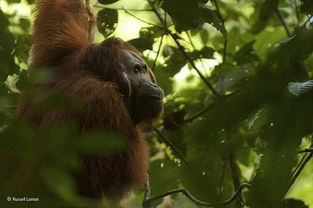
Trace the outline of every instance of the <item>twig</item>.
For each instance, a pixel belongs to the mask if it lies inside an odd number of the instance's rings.
[[[300,162],[296,168],[296,171],[293,172],[293,176],[289,185],[287,186],[285,194],[287,194],[289,190],[296,180],[297,178],[300,174],[306,165],[310,160],[313,156],[313,151],[310,151],[304,154]],[[308,149],[312,149],[312,144],[311,147]]]
[[[164,142],[166,145],[170,147],[183,162],[188,165],[188,161],[187,161],[182,153],[177,149],[173,143],[166,138],[158,128],[154,127],[153,128],[154,130],[158,135]]]
[[[276,7],[275,12],[283,26],[289,38],[290,36],[291,38],[291,33],[287,25],[280,12],[278,8],[277,9]]]
[[[223,56],[223,63],[226,63],[227,51],[228,42],[227,31],[225,27],[225,22],[222,16],[220,11],[219,6],[216,0],[213,0],[213,2],[216,8],[217,15],[221,21],[222,25],[224,29],[223,38],[224,36],[224,41]]]
[[[163,44],[163,40],[165,35],[164,33],[161,38],[159,46],[157,52],[156,57],[153,64],[152,69],[152,71],[154,71],[156,66],[157,60],[161,51],[161,48]]]
[[[216,102],[214,103],[209,105],[205,107],[201,110],[188,118],[185,119],[181,124],[181,125],[192,121],[195,119],[196,119],[201,116],[214,107],[219,103]],[[231,96],[235,94],[235,93],[230,94],[232,95],[228,95],[226,96]]]
[[[142,204],[143,208],[151,208],[151,203],[147,203],[145,204],[143,203],[151,198],[150,185],[149,180],[149,176],[147,173],[147,178],[146,182],[144,186],[144,200]]]
[[[301,150],[296,153],[309,153],[313,152],[313,148],[307,148],[302,150]]]
[[[293,0],[293,6],[295,10],[296,14],[297,22],[296,27],[300,26],[299,25],[300,19],[300,13],[299,8],[297,4],[297,0]]]
[[[185,32],[188,38],[189,42],[186,43],[188,43],[192,46],[195,51],[196,49],[196,48],[193,42],[189,33],[190,32]],[[207,70],[206,72],[205,67],[202,59],[201,58],[197,59],[200,60],[202,67],[202,68],[204,71],[206,76],[209,76],[207,74]]]
[[[227,165],[227,161],[225,160],[222,171],[222,173],[219,187],[219,191],[218,196],[219,194],[219,200],[220,198],[222,193],[222,189],[225,177],[226,169]]]
[[[196,119],[204,114],[214,106],[216,105],[213,104],[211,105],[210,105],[201,110],[188,118],[187,118],[181,123],[187,123],[192,121]]]
[[[95,28],[96,21],[96,18],[93,11],[93,7],[90,2],[90,0],[85,0],[85,6],[86,12],[88,16],[88,39],[91,44],[94,40]]]
[[[189,33],[189,31],[187,31],[185,32],[189,40],[189,42],[188,43],[193,47],[194,51],[196,48],[193,42]]]
[[[313,17],[313,15],[311,15],[301,27],[300,31],[303,31],[306,27],[307,23],[310,22]]]
[[[109,7],[96,4],[97,5],[93,5],[95,6],[93,7],[106,9],[119,10],[125,10],[125,9],[129,11],[140,12],[148,12],[153,10],[149,9],[141,9],[125,8],[121,7],[119,8],[113,7]]]
[[[179,193],[182,193],[194,203],[197,205],[208,207],[218,206],[225,205],[232,203],[241,193],[243,189],[249,187],[249,184],[245,183],[244,183],[242,184],[241,184],[234,194],[228,199],[223,201],[210,203],[211,202],[204,202],[197,199],[192,195],[190,194],[188,190],[184,189],[175,189],[156,196],[154,196],[148,199],[143,202],[143,207],[146,208],[147,208],[147,204],[150,204],[150,206],[152,202],[163,198],[167,196],[172,195]]]
[[[240,170],[236,161],[236,156],[235,152],[231,151],[230,150],[228,157],[229,164],[231,172],[232,179],[233,183],[234,189],[238,189],[240,186]],[[239,208],[243,207],[243,199],[240,193],[237,198],[237,201],[236,206]]]
[[[122,7],[122,9],[125,13],[138,20],[144,23],[155,27],[161,28],[163,28],[159,26],[152,23],[146,21],[134,15],[128,11],[126,10],[128,9],[123,9]]]
[[[205,77],[196,66],[194,63],[185,51],[184,47],[181,45],[179,41],[178,42],[179,37],[177,34],[173,34],[166,26],[166,24],[162,17],[153,4],[154,3],[150,0],[148,0],[149,3],[153,11],[158,18],[161,23],[164,27],[163,29],[170,35],[175,42],[178,47],[178,48],[186,59],[197,73],[204,83],[205,83],[215,96],[220,97],[221,95]]]
[[[298,170],[301,165],[305,159],[305,156],[303,156],[294,170],[293,170],[291,175],[294,175]]]
[[[90,0],[85,0],[85,4],[87,13],[90,17],[94,16],[93,9],[93,7],[91,5]]]
[[[237,189],[240,185],[240,170],[237,163],[236,159],[236,155],[234,151],[230,150],[228,155],[228,159],[231,172],[232,179],[233,183],[234,189]],[[223,37],[224,37],[223,59],[223,63],[226,63],[227,53],[228,40],[227,31],[225,27],[225,22],[220,11],[219,5],[218,4],[216,0],[212,0],[216,8],[217,15],[219,18],[221,22],[224,29]],[[240,208],[243,207],[243,199],[240,193],[239,194],[237,200],[236,207]]]
[[[186,59],[195,70],[199,76],[202,80],[212,92],[216,97],[220,97],[221,95],[213,86],[200,71],[196,66],[194,63],[185,51],[184,47],[180,44],[177,37],[179,36],[170,33],[170,35],[173,39],[178,47],[178,48],[184,56]]]

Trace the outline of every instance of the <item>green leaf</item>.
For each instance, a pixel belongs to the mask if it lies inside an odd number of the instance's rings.
[[[142,52],[149,49],[150,50],[152,50],[153,40],[149,39],[138,38],[134,39],[133,39],[129,41],[129,43],[136,47],[138,50]]]
[[[149,173],[151,188],[151,193],[154,195],[163,193],[172,189],[173,189],[177,188],[178,184],[177,184],[176,180],[179,179],[180,169],[173,161],[167,160],[156,160],[152,162],[151,163],[149,169]]]
[[[119,1],[120,0],[98,0],[99,3],[107,5],[105,4],[112,4]]]
[[[10,4],[15,3],[20,3],[22,1],[20,0],[8,0],[6,1]]]
[[[283,202],[283,207],[281,208],[309,208],[309,206],[305,205],[305,203],[301,200],[297,199],[287,198],[288,199],[284,199]]]
[[[51,166],[41,170],[41,174],[42,178],[48,187],[55,193],[60,197],[64,199],[72,199],[74,195],[76,189],[74,181],[69,172],[61,167],[57,166]]]
[[[116,10],[112,9],[102,9],[102,10],[98,12],[97,19],[98,20],[97,25],[99,32],[103,34],[106,38],[107,37],[112,34],[115,30],[117,26],[118,20],[118,13]]]
[[[155,68],[154,73],[156,77],[158,85],[162,88],[165,94],[166,95],[171,94],[171,93],[173,89],[173,81],[168,74],[167,72],[166,74],[166,68],[160,65],[157,65],[156,70]]]
[[[1,7],[0,10],[0,60],[0,82],[2,82],[6,81],[8,75],[15,73],[19,68],[16,64],[12,52],[15,48],[15,44],[14,35],[8,29],[10,22],[9,24],[8,16],[2,12]]]
[[[254,40],[247,43],[240,49],[235,53],[234,58],[238,63],[238,64],[242,64],[260,60],[259,58],[254,52],[253,46],[256,41]]]
[[[213,58],[213,55],[215,51],[213,48],[205,46],[206,47],[203,47],[200,51],[196,50],[190,53],[188,53],[189,57],[194,60],[201,58],[209,59]]]
[[[140,37],[135,39],[130,40],[129,42],[133,45],[141,52],[145,51],[146,50],[152,50],[154,42],[154,39],[159,37],[164,34],[163,33],[159,28],[155,27],[150,27],[146,28],[141,28],[140,33],[139,32]]]
[[[248,167],[250,164],[250,157],[251,149],[247,147],[241,147],[237,153],[237,157],[238,161],[239,161],[244,165]]]
[[[30,21],[27,19],[25,18],[21,18],[19,19],[21,27],[24,31],[28,31],[30,27]]]
[[[84,153],[109,153],[122,151],[127,145],[127,141],[123,138],[120,136],[116,134],[105,132],[91,132],[83,135],[78,139],[76,140],[75,145],[74,145],[77,150]]]
[[[279,1],[280,0],[266,0],[262,5],[262,7],[261,7],[259,16],[260,20],[265,21],[269,19],[273,14],[274,13],[276,8],[277,8]]]
[[[202,26],[206,22],[212,24],[213,26],[224,34],[225,34],[225,29],[223,26],[222,22],[215,11],[211,9],[207,8],[202,8],[203,4],[196,1],[184,0],[165,0],[163,4],[162,3],[162,8],[171,16],[174,21],[176,29],[179,32],[194,28],[198,28]]]
[[[177,48],[171,47],[171,48],[173,51],[173,55],[168,58],[167,58],[166,62],[167,66],[166,68],[166,72],[170,74],[170,76],[173,76],[181,70],[181,68],[187,64],[187,62],[185,58],[182,54]]]
[[[301,12],[306,13],[311,13],[312,15],[313,11],[313,1],[311,0],[301,0],[302,4],[300,8],[301,10]]]

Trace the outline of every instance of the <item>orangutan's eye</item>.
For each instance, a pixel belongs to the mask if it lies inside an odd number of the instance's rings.
[[[135,64],[134,69],[135,74],[136,73],[140,73],[141,72],[141,68],[139,64]]]

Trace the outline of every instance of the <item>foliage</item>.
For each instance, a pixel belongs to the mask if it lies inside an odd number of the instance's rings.
[[[98,0],[95,8],[98,15],[98,30],[104,37],[124,35],[113,32],[124,23],[120,21],[121,16],[129,15],[142,24],[138,37],[128,40],[140,50],[155,73],[159,84],[166,93],[164,117],[154,125],[159,131],[148,131],[146,136],[151,148],[151,160],[149,172],[152,197],[177,188],[185,188],[197,199],[208,202],[221,201],[230,198],[241,183],[247,182],[252,185],[225,207],[240,207],[263,208],[313,207],[312,194],[312,164],[304,162],[312,157],[312,152],[297,154],[300,149],[312,147],[313,119],[312,79],[313,73],[313,33],[312,22],[313,4],[311,0],[143,0],[138,0],[131,4],[123,0]],[[0,3],[0,121],[1,125],[0,150],[1,158],[11,158],[10,163],[1,161],[0,186],[1,200],[5,199],[17,186],[22,195],[36,193],[35,188],[28,183],[17,183],[19,177],[23,176],[30,182],[34,176],[56,196],[61,199],[58,204],[48,203],[45,207],[81,206],[83,204],[91,204],[101,208],[100,202],[82,198],[77,195],[72,175],[79,171],[79,153],[92,151],[103,152],[117,151],[125,145],[118,137],[107,132],[96,132],[91,135],[84,135],[80,138],[72,138],[69,125],[63,124],[56,126],[45,135],[40,135],[30,124],[14,120],[14,111],[22,92],[27,93],[32,86],[45,81],[52,76],[47,69],[29,75],[27,68],[32,18],[9,10],[14,5],[22,5],[33,10],[33,1],[7,0]],[[169,199],[153,201],[152,207],[197,207],[183,196],[172,195]],[[119,205],[113,204],[109,207],[138,207],[143,199],[143,191],[138,191],[125,202]],[[60,102],[75,108],[76,98],[51,96],[46,104],[55,105]],[[310,181],[308,190],[298,185],[296,179]],[[48,163],[43,161],[40,155],[43,151],[50,159]],[[298,176],[305,167],[303,177]]]

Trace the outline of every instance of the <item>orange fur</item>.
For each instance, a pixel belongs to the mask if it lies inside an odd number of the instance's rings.
[[[84,4],[79,0],[38,0],[37,5],[37,13],[34,28],[30,69],[46,67],[52,67],[57,76],[54,80],[37,88],[31,96],[21,103],[17,111],[17,117],[33,122],[40,129],[44,129],[54,123],[69,121],[74,125],[78,134],[94,130],[112,130],[125,136],[128,140],[128,148],[123,152],[110,155],[86,155],[82,157],[83,169],[79,177],[80,193],[92,197],[98,197],[105,196],[111,199],[118,199],[134,188],[142,186],[145,182],[148,163],[148,147],[130,116],[122,96],[114,83],[103,81],[83,68],[83,63],[86,58],[91,47],[88,20],[86,16]],[[49,109],[46,113],[38,112],[37,108],[40,103],[40,95],[54,91],[61,93],[71,93],[83,100],[83,105],[79,110],[57,107]],[[120,47],[135,49],[117,39],[107,41],[108,46],[120,43]],[[109,48],[110,52],[116,62],[115,53],[119,52]],[[118,63],[110,64],[106,62],[108,66],[113,66]]]

